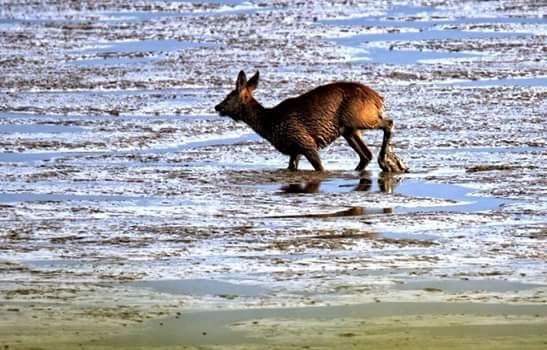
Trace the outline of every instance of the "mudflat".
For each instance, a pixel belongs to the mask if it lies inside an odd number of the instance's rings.
[[[0,349],[124,348],[345,348],[496,349],[545,348],[547,288],[546,122],[547,78],[544,55],[547,7],[539,1],[468,1],[465,6],[455,2],[416,1],[412,3],[312,1],[117,1],[86,3],[21,1],[3,4],[0,14],[0,337]],[[344,140],[337,141],[319,153],[328,172],[318,173],[303,159],[298,172],[286,171],[287,159],[243,124],[215,114],[214,108],[232,88],[239,70],[262,73],[255,95],[266,107],[333,81],[356,81],[370,86],[385,98],[387,116],[394,120],[393,148],[411,169],[409,174],[383,174],[376,163],[382,132],[366,131],[362,134],[375,157],[363,173],[352,171],[360,160]]]
[[[516,305],[481,303],[438,303],[420,302],[408,303],[388,302],[334,306],[286,308],[258,308],[215,311],[186,311],[136,324],[127,325],[116,322],[97,322],[101,315],[97,313],[94,317],[80,317],[71,322],[57,320],[19,319],[10,325],[1,324],[3,338],[13,344],[10,348],[21,349],[78,349],[183,349],[259,349],[264,348],[287,349],[325,349],[334,347],[391,349],[399,347],[410,349],[462,349],[471,347],[475,349],[511,349],[517,347],[525,349],[543,349],[546,343],[547,307],[534,305]],[[124,310],[118,310],[120,318],[124,314]]]

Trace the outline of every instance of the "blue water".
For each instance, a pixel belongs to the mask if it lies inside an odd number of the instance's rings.
[[[446,10],[429,6],[395,5],[390,8],[383,16],[368,16],[338,19],[326,19],[319,22],[324,24],[338,26],[355,26],[378,27],[403,28],[426,29],[432,29],[436,26],[455,26],[481,24],[530,24],[547,25],[547,19],[545,15],[536,17],[463,17],[452,19],[437,18],[451,16],[450,12]],[[438,16],[434,19],[427,19],[433,15]],[[419,16],[426,18],[425,20],[418,19]]]
[[[101,12],[98,14],[109,17],[105,22],[110,22],[141,21],[143,22],[148,21],[159,20],[165,18],[172,17],[176,17],[185,15],[184,13],[161,11],[121,11],[117,12]]]
[[[482,32],[455,30],[440,30],[434,29],[434,30],[418,32],[391,33],[373,34],[366,34],[334,39],[335,43],[342,46],[361,47],[364,43],[378,42],[417,41],[440,40],[451,40],[474,39],[507,38],[529,35],[528,34],[507,32]]]
[[[545,285],[539,284],[532,284],[510,281],[491,279],[465,280],[458,279],[445,279],[441,280],[425,280],[409,281],[403,284],[397,285],[394,287],[399,290],[422,290],[428,288],[432,288],[439,289],[446,292],[456,293],[460,293],[476,291],[509,292],[528,290],[534,288],[545,287]]]
[[[183,143],[177,146],[162,148],[154,148],[123,151],[99,151],[81,152],[77,151],[73,152],[62,151],[56,152],[0,152],[0,162],[24,163],[54,160],[60,158],[75,158],[88,156],[111,155],[113,156],[137,154],[148,154],[155,155],[160,154],[175,153],[184,150],[212,146],[229,145],[244,142],[261,140],[256,133],[249,133],[240,136],[230,137],[221,137],[213,139]]]
[[[456,154],[457,153],[515,153],[538,154],[547,154],[547,147],[539,147],[521,146],[519,147],[466,147],[444,148],[435,148],[434,151],[437,152],[443,152]]]
[[[202,279],[182,279],[178,280],[159,280],[141,281],[133,283],[132,286],[150,289],[163,293],[199,296],[213,295],[240,296],[257,296],[266,294],[267,290],[263,288],[256,286],[236,284],[221,281]]]
[[[478,57],[478,54],[442,51],[394,50],[383,48],[369,47],[369,43],[384,42],[391,43],[398,42],[456,40],[477,39],[514,38],[520,36],[526,36],[532,34],[522,33],[493,31],[489,32],[483,31],[472,31],[457,29],[442,29],[443,26],[448,27],[453,26],[488,24],[492,23],[497,24],[534,24],[543,25],[547,24],[547,19],[542,17],[526,18],[511,17],[438,19],[426,20],[416,20],[417,15],[426,16],[437,15],[443,12],[433,7],[427,7],[407,5],[398,5],[390,8],[384,16],[368,16],[356,18],[322,20],[321,23],[328,25],[341,26],[356,26],[409,29],[418,30],[411,32],[400,32],[373,34],[364,34],[332,39],[334,43],[341,46],[366,49],[366,53],[357,55],[353,61],[358,63],[369,62],[388,64],[407,65],[421,63],[426,60],[455,59]]]
[[[103,22],[130,22],[137,21],[142,22],[162,20],[170,17],[193,16],[203,15],[214,16],[220,14],[232,13],[237,14],[250,13],[269,9],[268,7],[252,8],[253,9],[243,8],[238,8],[238,6],[252,3],[252,1],[244,0],[168,0],[165,2],[179,2],[204,3],[221,5],[229,7],[220,11],[213,9],[214,11],[181,12],[171,11],[112,11],[88,12],[89,17],[99,16],[108,17],[101,20]],[[24,17],[2,17],[3,15],[0,10],[0,24],[6,24],[10,25],[18,23],[79,23],[86,18],[80,19],[52,18],[41,16],[38,14],[27,13]]]
[[[214,43],[202,43],[186,41],[181,41],[173,39],[159,40],[152,40],[128,41],[121,41],[109,43],[104,47],[91,48],[82,50],[83,53],[90,53],[95,54],[98,58],[76,60],[69,63],[85,67],[104,66],[117,66],[140,65],[147,65],[153,63],[158,59],[157,54],[176,51],[207,47],[218,46]],[[127,57],[127,55],[136,54],[140,55]],[[155,56],[150,55],[155,54]]]
[[[81,156],[97,154],[96,152],[64,152],[59,152],[0,152],[0,162],[19,163],[23,162],[28,163],[43,161],[47,161],[60,158],[73,157],[77,157]]]
[[[0,192],[0,203],[40,202],[106,202],[113,201],[111,202],[130,201],[135,202],[135,204],[144,205],[148,204],[153,200],[157,200],[150,197],[122,196],[120,195],[87,195],[65,194],[53,194],[31,193],[16,193]]]
[[[98,13],[109,18],[102,21],[108,22],[153,21],[173,17],[204,16],[234,15],[251,14],[256,12],[270,10],[271,7],[264,6],[248,8],[240,7],[242,5],[250,5],[253,1],[241,0],[190,0],[184,2],[189,2],[199,4],[216,4],[214,5],[224,6],[220,8],[211,8],[203,11],[185,12],[151,11],[129,11],[107,12]]]
[[[83,52],[109,53],[123,53],[146,52],[167,52],[200,47],[214,46],[217,44],[209,43],[199,43],[187,41],[182,41],[171,39],[165,40],[151,40],[129,41],[123,41],[108,43],[106,47],[87,49]]]
[[[411,16],[415,16],[422,13],[427,12],[431,12],[435,10],[435,7],[429,6],[425,6],[403,5],[394,5],[386,12],[386,16],[388,17]]]
[[[46,133],[78,133],[86,131],[86,129],[80,127],[59,125],[45,124],[6,124],[4,125],[0,125],[0,134],[23,134]]]
[[[464,204],[456,204],[448,206],[420,207],[401,207],[393,209],[397,213],[434,212],[455,212],[462,213],[486,211],[495,209],[513,202],[512,200],[498,198],[494,197],[476,196],[470,196],[473,190],[463,187],[455,185],[447,184],[426,182],[418,180],[405,180],[400,183],[394,191],[396,193],[402,194],[406,196],[435,198],[438,199],[449,200],[470,203]]]
[[[106,66],[119,66],[121,67],[129,65],[146,65],[154,62],[156,60],[152,57],[107,57],[103,58],[93,59],[88,59],[78,60],[69,62],[83,67]]]
[[[514,78],[492,79],[478,80],[463,82],[453,83],[457,86],[468,87],[491,87],[500,86],[509,87],[513,86],[530,87],[547,87],[547,77],[536,77],[532,78]]]
[[[195,3],[216,4],[234,6],[241,5],[245,3],[251,3],[254,1],[248,0],[188,0],[188,2]]]
[[[530,24],[547,25],[547,19],[539,17],[535,18],[506,17],[478,18],[439,19],[429,20],[401,20],[389,19],[381,17],[356,17],[358,18],[336,19],[329,19],[323,20],[320,22],[327,25],[342,26],[357,26],[389,28],[402,28],[425,29],[432,29],[439,26],[456,26],[478,24]]]
[[[15,112],[0,112],[0,120],[15,120],[22,123],[30,121],[50,122],[57,122],[61,120],[96,121],[112,121],[112,115],[88,115],[66,114],[39,114]],[[151,123],[159,121],[195,120],[212,121],[218,121],[226,118],[215,114],[191,115],[122,115],[114,117],[116,121],[136,121],[141,122],[145,120]],[[137,90],[137,92],[154,92],[161,91],[161,93],[170,93],[175,95],[178,93],[185,93],[186,90],[193,90],[191,89],[163,89],[161,90]],[[102,93],[111,93],[115,94],[117,91],[108,91]],[[82,93],[85,94],[91,92],[85,92],[77,91],[73,93]],[[100,93],[99,90],[93,93]],[[136,91],[124,92],[129,93]],[[65,93],[71,93],[73,92],[62,92]],[[47,92],[39,92],[42,93],[49,93]]]
[[[389,176],[372,179],[367,177],[359,179],[345,179],[333,178],[322,181],[316,181],[281,185],[275,184],[259,185],[258,188],[268,191],[274,191],[280,194],[289,195],[301,195],[307,193],[328,193],[363,192],[366,201],[366,192],[386,193],[386,195],[397,194],[412,197],[419,197],[453,201],[453,205],[440,206],[377,208],[364,208],[363,214],[395,213],[399,214],[425,212],[447,212],[464,213],[486,211],[495,209],[513,202],[512,200],[493,197],[479,196],[471,196],[473,189],[451,184],[435,183],[417,179],[395,178]]]
[[[455,59],[476,57],[480,55],[466,53],[454,52],[429,51],[407,50],[391,50],[384,48],[368,48],[366,53],[361,59],[359,55],[353,62],[373,62],[387,64],[395,64],[404,65],[420,63],[425,60],[450,59]]]

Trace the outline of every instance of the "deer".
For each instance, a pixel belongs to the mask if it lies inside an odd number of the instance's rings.
[[[302,155],[308,160],[316,171],[321,172],[325,171],[319,156],[319,150],[327,146],[342,135],[359,157],[359,162],[355,170],[360,171],[364,170],[374,156],[361,137],[361,130],[378,129],[383,130],[383,139],[378,158],[378,164],[383,172],[396,173],[407,172],[408,168],[392,149],[391,142],[394,126],[393,121],[385,116],[383,97],[371,88],[360,83],[343,81],[319,86],[299,96],[286,99],[272,108],[266,108],[252,96],[259,83],[259,70],[248,81],[244,71],[240,71],[236,80],[235,88],[214,109],[222,116],[228,116],[236,122],[244,122],[258,134],[269,142],[280,152],[290,157],[288,170],[294,171],[298,170],[299,161]]]

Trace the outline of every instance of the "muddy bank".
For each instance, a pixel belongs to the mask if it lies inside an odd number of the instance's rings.
[[[547,321],[547,309],[533,305],[517,305],[453,303],[376,303],[345,306],[294,308],[269,308],[206,312],[184,311],[139,324],[127,322],[120,324],[102,321],[98,324],[80,315],[72,324],[64,324],[64,330],[62,334],[41,322],[32,335],[24,334],[25,328],[38,326],[37,320],[25,320],[25,326],[15,323],[10,328],[16,332],[4,338],[14,344],[8,348],[31,348],[36,345],[43,349],[67,348],[108,349],[150,348],[159,349],[185,348],[190,349],[260,349],[266,346],[283,349],[297,349],[301,348],[320,349],[330,348],[335,346],[354,347],[370,346],[381,349],[390,349],[401,346],[409,349],[442,348],[464,349],[470,347],[481,349],[504,348],[543,349],[546,340],[544,331]],[[117,310],[122,315],[124,310]]]

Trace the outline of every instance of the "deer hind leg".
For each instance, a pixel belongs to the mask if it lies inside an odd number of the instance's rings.
[[[311,164],[316,171],[324,171],[324,169],[321,162],[318,151],[314,149],[307,149],[302,152],[306,158]]]
[[[355,170],[358,171],[362,171],[368,165],[372,158],[372,154],[365,143],[362,139],[358,130],[350,130],[352,131],[345,132],[343,136],[355,152],[359,154],[360,161]]]
[[[392,120],[386,118],[382,120],[378,128],[382,129],[384,133],[383,140],[380,152],[378,158],[378,163],[381,169],[385,172],[407,172],[408,168],[402,161],[393,151],[391,145],[391,139],[393,131],[394,125]]]
[[[290,157],[289,163],[288,170],[292,171],[296,171],[298,168],[299,161],[301,156],[299,155],[301,154],[292,154]]]

